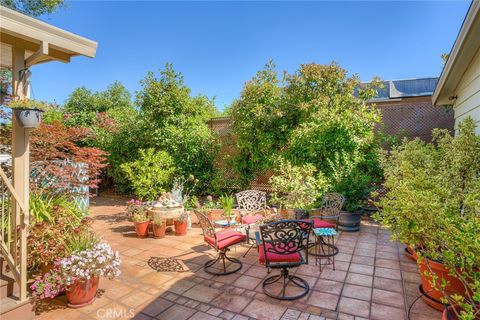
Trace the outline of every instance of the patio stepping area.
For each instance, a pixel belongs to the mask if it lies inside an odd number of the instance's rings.
[[[186,236],[178,237],[169,234],[163,239],[139,239],[135,237],[133,224],[125,218],[125,198],[101,196],[92,199],[91,213],[96,231],[120,253],[122,261],[122,275],[116,280],[101,279],[98,297],[92,305],[79,309],[66,308],[64,295],[50,302],[38,304],[38,319],[167,319],[171,320],[194,319],[233,319],[237,320],[256,319],[314,320],[321,319],[369,319],[388,320],[407,319],[408,309],[418,296],[419,277],[416,264],[403,255],[404,246],[390,241],[389,232],[370,221],[362,221],[361,231],[356,233],[341,232],[336,241],[340,253],[336,256],[335,271],[331,266],[323,267],[321,273],[312,256],[308,264],[291,270],[310,284],[311,289],[308,295],[296,301],[280,301],[267,297],[262,291],[262,281],[267,275],[266,268],[258,264],[258,253],[253,249],[244,257],[249,245],[235,246],[229,254],[242,260],[243,268],[237,273],[226,276],[214,276],[203,272],[203,263],[215,255],[204,243],[200,228],[194,227]],[[441,319],[441,313],[429,307],[419,298],[410,310],[410,320]]]

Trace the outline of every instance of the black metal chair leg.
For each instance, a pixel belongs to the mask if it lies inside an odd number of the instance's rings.
[[[228,275],[236,272],[240,270],[243,266],[241,261],[235,258],[228,257],[225,253],[229,250],[228,248],[218,252],[218,256],[214,259],[208,261],[204,264],[204,268],[205,272],[209,273],[209,274],[221,276],[222,275]],[[212,267],[220,262],[220,259],[223,266],[223,271],[219,271],[219,272],[211,270],[213,269]],[[233,263],[231,264],[237,265],[236,267],[229,271],[227,271],[227,268],[225,259],[231,262]]]
[[[276,299],[283,300],[293,300],[298,299],[306,295],[310,290],[309,285],[305,280],[301,278],[294,275],[290,275],[287,268],[282,268],[280,275],[276,275],[266,278],[262,284],[264,293],[268,296]],[[297,287],[303,289],[300,293],[296,295],[286,296],[286,289],[290,283],[292,283]],[[275,294],[269,291],[268,288],[269,286],[278,282],[279,281],[283,282],[281,290],[281,294]]]

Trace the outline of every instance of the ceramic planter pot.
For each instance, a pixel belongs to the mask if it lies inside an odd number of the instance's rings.
[[[288,209],[282,208],[280,211],[280,215],[282,218],[283,219],[288,219],[292,220],[299,219],[306,219],[308,218],[308,214],[306,210],[302,209]]]
[[[360,230],[360,228],[361,214],[356,212],[355,213],[343,211],[340,214],[338,224],[338,229],[342,231],[351,232],[356,232]]]
[[[144,238],[148,236],[148,227],[150,223],[150,221],[147,221],[143,222],[134,222],[135,226],[135,230],[138,238]]]
[[[174,221],[175,229],[175,235],[178,236],[183,236],[187,234],[187,221],[180,221],[176,220]]]
[[[42,110],[34,109],[13,109],[13,111],[15,115],[15,117],[24,128],[36,128],[40,125],[41,121],[41,117],[43,112]]]
[[[92,303],[95,299],[98,287],[99,281],[99,277],[94,277],[86,281],[82,280],[78,280],[68,287],[66,291],[66,296],[69,307],[74,308],[80,308],[88,305]]]
[[[166,224],[164,223],[161,225],[160,226],[154,223],[152,224],[153,234],[155,238],[163,238],[165,237],[166,229]]]
[[[439,282],[443,278],[449,283],[444,290],[447,295],[457,294],[463,296],[465,296],[468,290],[459,279],[450,275],[444,264],[424,258],[419,265],[419,269],[421,281],[419,289],[422,294],[422,300],[429,305],[436,309],[441,311],[444,310],[444,304],[440,301],[444,296],[442,292],[433,288],[431,285],[432,278],[430,275],[426,275],[425,272],[433,272],[437,276]]]
[[[222,209],[211,209],[207,211],[207,215],[209,220],[212,221],[219,220],[223,219],[224,214],[224,210]]]

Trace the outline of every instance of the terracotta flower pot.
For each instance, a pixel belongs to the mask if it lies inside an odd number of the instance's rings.
[[[222,209],[211,209],[207,211],[207,214],[208,218],[210,221],[221,220],[224,215],[224,210]]]
[[[152,224],[153,234],[155,238],[163,238],[165,237],[166,229],[166,224],[164,223],[161,225],[160,226],[154,223]]]
[[[419,269],[421,281],[420,292],[423,293],[422,300],[429,305],[436,309],[442,311],[444,308],[444,304],[440,301],[445,295],[440,291],[432,288],[431,284],[432,278],[430,275],[425,275],[424,272],[432,272],[439,277],[438,278],[437,283],[441,283],[443,277],[448,283],[444,291],[448,295],[456,294],[465,296],[467,289],[460,280],[450,275],[444,264],[424,258],[419,265]]]
[[[183,236],[187,234],[187,221],[179,221],[175,220],[174,222],[175,230],[175,235],[178,236]]]
[[[92,303],[95,299],[99,283],[99,277],[94,277],[86,281],[82,280],[78,280],[68,287],[66,291],[66,296],[69,307],[74,308],[80,308],[88,305]]]
[[[138,238],[144,238],[148,236],[148,227],[150,223],[150,221],[147,221],[143,222],[134,222],[135,226],[135,230]]]
[[[414,249],[409,245],[407,245],[404,252],[405,256],[406,256],[416,262],[418,258],[418,256]]]

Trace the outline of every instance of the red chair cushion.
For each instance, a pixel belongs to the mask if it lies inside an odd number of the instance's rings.
[[[242,222],[245,224],[253,224],[263,219],[264,217],[260,214],[256,214],[254,215],[247,215],[242,218]]]
[[[289,254],[278,254],[273,252],[269,252],[268,250],[272,247],[272,244],[266,242],[265,246],[267,250],[267,260],[268,258],[269,263],[280,263],[297,262],[301,262],[301,257],[300,253],[297,252]],[[262,243],[259,247],[259,263],[261,264],[265,264],[265,250],[263,245]]]
[[[303,219],[301,220],[310,222],[313,221],[313,227],[316,228],[335,228],[335,224],[333,223],[328,222],[319,218],[313,218],[311,219]]]
[[[246,239],[246,235],[240,232],[232,230],[227,230],[229,231],[223,231],[216,233],[218,248],[220,250],[225,248],[243,241]],[[214,237],[204,236],[204,240],[209,243],[212,247],[215,247],[215,241]]]

